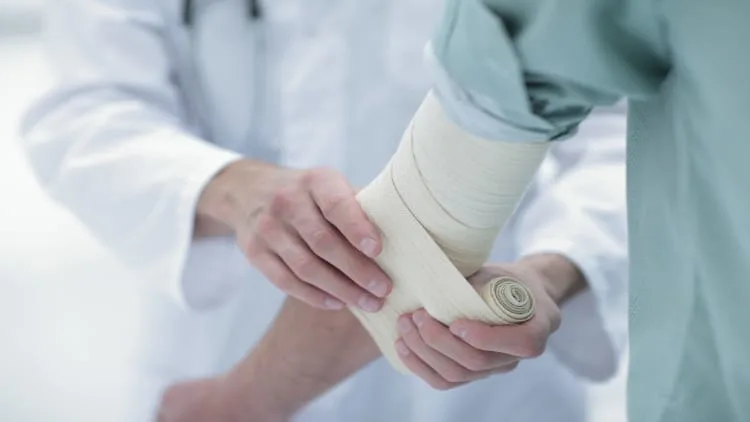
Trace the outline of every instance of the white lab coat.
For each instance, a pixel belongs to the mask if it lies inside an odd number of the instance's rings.
[[[194,204],[209,177],[242,154],[291,166],[329,166],[344,171],[355,185],[365,185],[384,165],[429,86],[421,51],[442,9],[431,0],[266,0],[262,19],[251,21],[245,9],[246,0],[196,0],[193,26],[182,24],[183,0],[57,0],[48,3],[48,49],[57,79],[55,87],[28,112],[23,125],[24,145],[36,174],[51,195],[75,213],[95,235],[146,282],[147,304],[140,307],[143,328],[120,339],[135,350],[110,365],[128,373],[128,383],[79,383],[93,390],[108,388],[120,401],[119,410],[107,416],[109,421],[148,421],[163,387],[175,380],[214,374],[235,364],[253,345],[271,322],[284,296],[247,264],[230,238],[191,242]],[[587,276],[592,288],[566,305],[562,329],[552,337],[547,354],[522,364],[516,371],[449,392],[435,392],[415,378],[401,377],[379,360],[313,403],[299,415],[298,421],[445,421],[582,422],[585,416],[582,378],[603,379],[614,373],[625,338],[626,227],[624,216],[624,110],[607,108],[588,121],[577,139],[554,147],[513,221],[499,240],[493,260],[509,260],[534,252],[560,252],[576,262]],[[91,314],[91,324],[108,324],[105,316]],[[87,338],[92,354],[101,348],[96,338]],[[97,300],[114,304],[118,298],[102,293]]]

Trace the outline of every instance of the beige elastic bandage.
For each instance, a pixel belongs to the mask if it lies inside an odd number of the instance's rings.
[[[483,140],[466,133],[450,121],[433,95],[428,94],[406,131],[399,147],[385,168],[357,197],[364,210],[383,234],[383,251],[376,261],[394,281],[394,288],[380,312],[366,313],[351,307],[351,310],[369,332],[390,364],[402,373],[409,373],[396,352],[394,344],[398,337],[396,322],[399,316],[423,307],[433,317],[445,324],[461,319],[470,319],[498,325],[522,323],[532,317],[534,309],[534,300],[529,290],[516,280],[506,277],[494,280],[477,291],[466,281],[466,277],[474,273],[486,262],[496,237],[513,212],[543,159],[548,147],[547,143],[508,143]]]

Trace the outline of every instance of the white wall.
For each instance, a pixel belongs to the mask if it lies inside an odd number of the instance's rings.
[[[17,142],[16,131],[22,110],[43,90],[49,79],[43,61],[37,33],[40,21],[38,1],[20,0],[0,0],[0,422],[82,422],[108,419],[105,412],[94,415],[103,405],[113,410],[117,404],[111,389],[89,387],[114,385],[128,379],[126,371],[114,372],[106,360],[128,348],[118,342],[119,334],[138,331],[138,314],[131,311],[121,312],[106,326],[91,323],[92,316],[116,312],[88,299],[86,292],[96,293],[104,290],[118,298],[116,310],[135,309],[140,298],[118,287],[134,280],[85,230],[77,220],[45,196],[32,176]],[[92,353],[89,347],[91,338],[109,345],[104,353]],[[91,403],[90,409],[79,410],[81,403]],[[97,393],[83,398],[79,395],[92,391]]]

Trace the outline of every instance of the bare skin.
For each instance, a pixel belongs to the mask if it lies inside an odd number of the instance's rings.
[[[379,310],[392,287],[390,279],[373,260],[381,251],[382,244],[379,232],[369,220],[355,199],[355,190],[339,172],[326,169],[298,170],[287,169],[248,159],[231,163],[209,182],[198,202],[194,236],[234,235],[240,248],[252,265],[260,271],[277,287],[289,295],[319,309],[340,310],[347,306],[355,306],[371,313]]]
[[[221,377],[176,384],[165,393],[158,422],[286,422],[305,405],[381,355],[372,340],[353,315],[347,311],[331,312],[310,307],[290,297],[286,302],[273,325],[256,348],[229,373]],[[560,324],[559,305],[586,287],[582,274],[568,259],[560,255],[546,254],[527,257],[515,263],[487,266],[469,280],[477,286],[498,275],[512,275],[528,285],[535,296],[537,308],[534,318],[527,323],[512,327],[492,326],[472,321],[457,321],[447,327],[434,320],[423,309],[401,317],[402,335],[396,345],[402,352],[402,360],[415,374],[436,389],[452,389],[471,381],[511,370],[522,360],[539,356],[544,350],[548,338]]]

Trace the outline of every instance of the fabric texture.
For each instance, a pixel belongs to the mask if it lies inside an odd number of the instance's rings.
[[[750,404],[745,400],[750,384],[742,351],[749,347],[747,337],[741,334],[749,315],[739,299],[750,294],[746,278],[750,245],[748,215],[750,204],[740,181],[750,178],[748,167],[742,164],[750,122],[745,115],[750,106],[745,82],[750,66],[750,58],[735,53],[732,42],[750,35],[743,17],[750,13],[750,4],[739,1],[713,3],[640,0],[620,1],[583,0],[561,1],[449,0],[447,12],[433,42],[437,63],[464,95],[441,95],[448,108],[463,116],[466,130],[482,130],[488,123],[471,120],[477,109],[494,113],[497,130],[527,130],[525,141],[535,141],[542,130],[550,140],[580,124],[592,106],[609,104],[622,97],[629,98],[628,159],[628,204],[631,260],[630,313],[631,352],[630,356],[629,419],[640,422],[744,421],[750,417]]]

